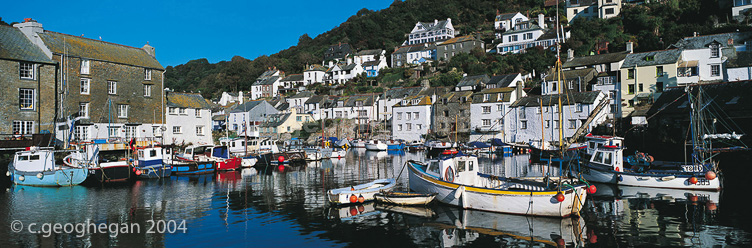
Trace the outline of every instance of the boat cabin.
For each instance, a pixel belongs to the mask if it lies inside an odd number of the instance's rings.
[[[280,152],[275,140],[267,139],[265,139],[259,143],[259,152],[260,154],[267,153],[278,153]]]
[[[161,164],[164,157],[163,150],[161,147],[149,147],[138,150],[138,160],[140,166],[145,166]]]
[[[51,148],[42,148],[32,147],[24,151],[20,151],[15,153],[13,165],[17,171],[23,171],[27,172],[38,171],[49,171],[53,170],[55,166],[54,159],[54,153]]]
[[[602,145],[593,149],[593,154],[589,161],[592,165],[593,164],[608,166],[612,167],[615,171],[623,171],[623,147],[621,146]]]
[[[479,164],[476,156],[457,156],[455,157],[448,157],[429,161],[426,171],[428,174],[439,178],[444,181],[460,184],[469,185],[475,185],[476,183],[477,175],[479,171]]]
[[[239,154],[254,153],[259,150],[259,141],[258,137],[249,137],[245,138],[241,137],[240,138],[228,139],[221,139],[220,144],[228,147],[231,153],[235,154]]]
[[[195,145],[193,146],[189,146],[185,148],[184,152],[180,157],[184,159],[195,161],[206,161],[211,155],[211,149],[212,145]]]
[[[596,149],[606,147],[604,146],[615,147],[623,147],[623,138],[614,136],[605,136],[588,134],[586,137],[587,146],[586,153],[591,156],[593,155]]]

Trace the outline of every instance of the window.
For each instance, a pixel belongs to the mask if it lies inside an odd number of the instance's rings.
[[[419,119],[419,112],[415,112],[413,113],[414,117],[415,120]]]
[[[150,69],[146,68],[144,69],[145,75],[145,80],[151,80],[152,78],[152,70]]]
[[[491,106],[482,106],[482,113],[485,114],[490,114],[491,110]]]
[[[656,91],[659,92],[663,92],[664,86],[664,82],[657,82],[656,85]]]
[[[632,95],[633,93],[634,95],[635,89],[635,84],[629,84],[628,87],[628,94]]]
[[[117,82],[113,81],[108,81],[108,94],[115,95],[113,94],[117,94]]]
[[[109,127],[108,128],[108,136],[109,138],[120,137],[120,127],[115,126],[111,126]]]
[[[79,116],[82,117],[88,118],[89,116],[89,103],[87,102],[81,102],[79,106]]]
[[[569,120],[568,123],[569,123],[568,128],[571,129],[575,129],[576,127],[576,120]]]
[[[34,70],[34,64],[30,63],[22,63],[21,61],[19,68],[19,74],[21,79],[35,79],[34,76],[35,75]]]
[[[34,108],[35,93],[35,89],[26,89],[23,88],[19,89],[19,103],[20,109],[25,110],[33,110]]]
[[[118,113],[118,118],[127,118],[128,116],[128,105],[123,104],[119,104],[118,106],[118,110],[117,115]]]
[[[587,14],[588,12],[589,14],[589,6],[587,9],[586,7],[583,11],[583,13]]]
[[[75,139],[80,141],[83,140],[88,140],[88,132],[89,126],[76,126],[74,130],[74,137]]]
[[[557,90],[557,84],[556,82],[552,82],[551,84],[552,86],[551,90],[552,92],[556,92]]]
[[[181,134],[182,132],[182,127],[180,126],[173,126],[173,133],[176,134]]]
[[[412,129],[412,124],[411,123],[407,123],[406,126],[406,131],[411,131]]]
[[[656,69],[656,77],[662,77],[664,72],[663,70],[663,66],[657,66]]]
[[[143,93],[145,97],[150,97],[151,95],[151,93],[152,85],[146,84],[142,85],[144,86],[143,89]]]
[[[638,92],[642,92],[644,91],[643,84],[644,83],[639,83],[638,86]]]
[[[627,79],[634,79],[635,75],[635,70],[633,69],[628,69],[628,72]]]
[[[607,15],[611,15],[615,13],[615,12],[614,8],[606,8],[605,10],[605,14]],[[607,0],[607,2],[609,1],[611,0]]]
[[[521,121],[520,124],[520,129],[527,129],[527,121]]]
[[[302,122],[302,116],[297,116],[296,119],[296,121],[301,122]]]
[[[417,124],[417,128],[415,129],[420,130],[422,129],[422,124]]]
[[[125,139],[129,140],[135,138],[136,138],[137,132],[137,127],[135,126],[125,126]]]
[[[176,108],[172,107],[168,107],[168,113],[171,114],[176,114]]]
[[[397,131],[402,131],[402,124],[398,124],[397,127]]]
[[[575,111],[578,112],[582,112],[583,110],[583,108],[582,103],[576,103],[575,106]]]
[[[720,65],[711,65],[711,76],[720,76]]]
[[[503,115],[504,111],[504,106],[501,104],[497,104],[497,111],[501,112]]]
[[[554,120],[554,127],[555,129],[559,129],[560,124],[559,120]]]
[[[487,127],[491,125],[491,120],[489,119],[483,119],[482,121],[482,125]]]
[[[182,115],[186,115],[186,108],[179,108],[178,111],[179,114]]]
[[[396,117],[397,115],[397,120],[401,120],[402,118],[402,112],[397,112]]]
[[[529,40],[533,39],[533,35],[532,33],[528,33],[526,34],[525,35],[527,40]]]
[[[711,57],[712,58],[716,58],[720,57],[720,46],[716,44],[712,44],[714,45],[710,45]]]
[[[519,115],[521,119],[525,119],[526,117],[525,108],[526,107],[522,106],[519,109]]]
[[[90,80],[92,79],[86,78],[81,78],[80,83],[80,94],[86,95],[90,94]]]
[[[546,128],[550,128],[550,120],[547,120],[543,123],[545,123],[544,126]]]
[[[484,103],[485,102],[490,100],[490,94],[484,94],[483,99]]]
[[[407,112],[406,115],[406,120],[411,120],[412,118],[411,119],[412,115],[411,112]]]
[[[204,134],[204,127],[202,126],[196,126],[196,135],[201,136],[205,135]],[[289,127],[288,128],[289,130]]]
[[[81,62],[81,69],[80,73],[83,74],[89,74],[90,72],[90,60],[86,59],[82,59]]]
[[[32,134],[34,131],[33,127],[35,122],[31,121],[13,121],[13,127],[12,125],[13,133],[14,134]]]

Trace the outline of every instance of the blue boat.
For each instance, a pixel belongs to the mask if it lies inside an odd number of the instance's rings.
[[[213,162],[208,162],[186,161],[177,161],[171,164],[172,170],[172,175],[181,176],[201,175],[208,174],[212,174],[216,172],[215,166]]]
[[[172,166],[163,162],[163,149],[160,147],[148,147],[137,150],[137,159],[133,165],[133,169],[137,178],[141,179],[160,178],[170,177],[172,172]]]
[[[387,145],[387,150],[403,150],[405,147],[403,140],[397,140],[389,140],[385,142]]]
[[[54,187],[65,186],[71,186],[81,184],[88,176],[88,168],[89,164],[97,162],[91,158],[87,158],[86,153],[77,150],[66,156],[62,163],[55,163],[55,156],[56,151],[51,147],[37,148],[39,147],[31,147],[23,151],[15,152],[13,162],[9,163],[7,176],[9,176],[12,183],[17,185],[40,186]]]

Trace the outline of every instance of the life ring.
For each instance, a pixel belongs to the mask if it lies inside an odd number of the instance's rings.
[[[453,167],[447,167],[445,171],[445,178],[444,176],[445,181],[449,182],[453,182],[455,178],[454,171],[452,168]]]
[[[71,154],[67,156],[63,159],[63,163],[67,166],[73,167],[73,163],[74,157],[73,159],[73,154]]]

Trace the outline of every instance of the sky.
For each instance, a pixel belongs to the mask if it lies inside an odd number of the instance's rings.
[[[27,1],[6,1],[0,9],[0,16],[5,23],[22,22],[24,18],[31,18],[42,24],[45,30],[86,37],[139,48],[148,43],[156,49],[156,58],[164,67],[180,65],[195,59],[206,58],[212,63],[229,60],[236,55],[251,59],[264,55],[269,55],[297,44],[298,38],[306,32],[312,38],[337,26],[361,9],[381,10],[388,7],[394,0],[307,1],[293,0],[259,1],[222,0],[206,1],[183,0],[179,1],[115,1],[109,0],[59,1],[39,0],[30,5]]]

